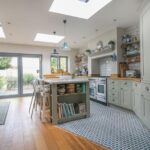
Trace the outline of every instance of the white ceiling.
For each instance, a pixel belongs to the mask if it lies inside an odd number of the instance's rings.
[[[64,35],[64,30],[63,19],[66,18],[67,20],[66,30],[67,34],[67,41],[71,46],[73,48],[79,48],[85,44],[91,39],[98,36],[101,33],[107,30],[116,26],[119,27],[125,28],[132,25],[138,23],[139,17],[139,10],[141,5],[144,0],[114,0],[88,20],[81,19],[73,17],[66,16],[54,13],[50,13],[48,10],[54,0],[0,0],[0,21],[4,29],[6,35],[6,39],[0,39],[0,42],[7,43],[29,44],[30,45],[54,46],[59,46],[54,44],[35,42],[33,41],[37,32],[41,33],[52,34],[54,30],[59,35]],[[117,22],[114,22],[113,19],[117,19]],[[95,30],[98,29],[98,32]]]

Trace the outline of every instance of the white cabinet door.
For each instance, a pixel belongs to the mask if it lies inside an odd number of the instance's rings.
[[[144,101],[144,106],[145,104],[144,109],[144,121],[147,127],[150,129],[150,100],[146,99]]]
[[[121,88],[120,96],[121,100],[121,106],[128,109],[132,109],[132,100],[131,89],[124,88],[126,89]]]
[[[141,17],[141,44],[142,60],[142,76],[143,80],[150,83],[150,65],[149,61],[150,55],[150,5],[149,5],[142,14]]]
[[[120,90],[120,94],[121,106],[128,109],[132,109],[132,82],[130,81],[120,81],[120,88],[121,86]]]
[[[139,93],[135,93],[135,110],[134,110],[138,117],[142,120],[144,119],[144,109],[145,105],[144,107],[144,102],[140,94]]]

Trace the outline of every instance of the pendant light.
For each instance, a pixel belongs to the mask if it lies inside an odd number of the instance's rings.
[[[58,56],[60,54],[58,53],[56,48],[54,48],[53,50],[53,54],[52,52],[51,56]],[[54,31],[53,33],[55,36],[56,32],[56,31]]]
[[[68,43],[67,43],[65,38],[62,49],[65,50],[70,50]],[[66,38],[66,27],[67,20],[65,19],[63,20],[64,26],[64,32]]]

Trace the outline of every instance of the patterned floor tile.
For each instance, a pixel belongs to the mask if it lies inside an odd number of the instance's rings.
[[[74,121],[59,125],[59,127],[63,128],[77,134],[87,138],[99,144],[105,145],[113,150],[150,150],[150,130],[144,127],[138,118],[133,112],[124,110],[119,108],[110,107],[104,106],[95,102],[91,102],[91,116],[88,118]]]

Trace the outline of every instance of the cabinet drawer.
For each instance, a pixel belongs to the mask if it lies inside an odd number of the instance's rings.
[[[137,92],[140,93],[141,85],[141,83],[135,82],[133,82],[132,85],[132,89]]]
[[[109,96],[116,97],[118,97],[119,93],[118,95],[118,91],[114,91],[116,90],[109,92]]]
[[[142,83],[141,86],[141,93],[144,97],[145,98],[148,100],[150,100],[150,84],[148,84]]]
[[[117,96],[109,96],[108,98],[108,102],[112,104],[119,105],[119,100]]]
[[[113,92],[118,92],[119,88],[118,90],[118,87],[116,87],[108,86],[108,93]]]
[[[111,86],[118,86],[118,81],[116,80],[110,80],[109,78],[108,83],[108,85]]]
[[[123,80],[125,81],[120,81],[120,87],[124,89],[127,88],[131,88],[132,87],[132,83],[133,82],[129,81]]]

